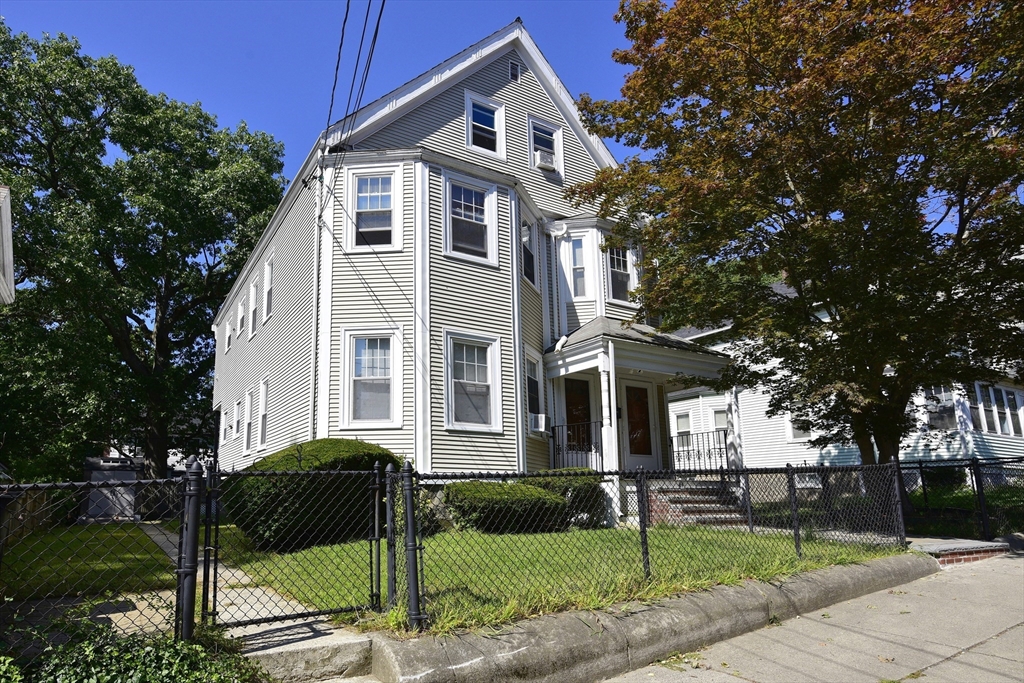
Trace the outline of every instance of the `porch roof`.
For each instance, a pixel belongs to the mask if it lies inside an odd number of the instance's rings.
[[[622,321],[610,319],[604,316],[598,316],[569,334],[562,348],[567,349],[597,338],[608,338],[640,343],[720,357],[729,358],[727,354],[712,350],[670,333],[662,333],[647,325],[635,323],[627,327],[622,327]],[[554,351],[556,345],[552,345],[545,350],[546,354]]]

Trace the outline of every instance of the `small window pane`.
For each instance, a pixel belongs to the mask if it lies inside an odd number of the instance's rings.
[[[370,380],[364,379],[354,381],[353,392],[353,420],[391,420],[391,379],[376,379]]]
[[[533,146],[535,150],[541,150],[555,153],[555,132],[539,126],[533,125]]]
[[[487,425],[491,423],[490,414],[490,386],[464,382],[455,382],[453,407],[454,421],[458,423]]]
[[[722,410],[723,411],[714,411],[714,424],[715,430],[727,430],[727,415],[726,411]]]
[[[679,415],[676,418],[676,430],[678,434],[688,433],[691,431],[690,420],[690,416],[688,413]]]

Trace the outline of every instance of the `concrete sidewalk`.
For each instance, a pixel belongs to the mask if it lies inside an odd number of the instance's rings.
[[[727,640],[694,653],[687,653],[657,665],[648,666],[609,680],[619,683],[727,683],[743,680],[759,683],[796,683],[804,681],[878,682],[922,679],[925,683],[954,682],[1024,682],[1024,555],[1014,554],[955,567],[889,590],[881,591]]]

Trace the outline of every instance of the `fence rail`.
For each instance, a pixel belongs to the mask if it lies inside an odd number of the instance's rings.
[[[577,468],[588,468],[597,470],[602,468],[602,421],[597,421],[554,426],[551,433],[552,447],[552,469]]]
[[[673,464],[675,469],[680,470],[707,469],[717,469],[721,467],[728,467],[727,454],[727,432],[723,430],[713,430],[715,431],[691,433],[687,432],[676,434],[673,444]]]

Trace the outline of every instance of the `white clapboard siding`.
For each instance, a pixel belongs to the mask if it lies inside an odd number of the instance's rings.
[[[513,338],[509,195],[506,188],[498,188],[498,249],[499,269],[443,255],[443,182],[440,168],[430,167],[429,174],[430,269],[430,391],[432,442],[430,465],[432,471],[510,471],[516,469],[516,411]],[[445,423],[444,329],[452,329],[493,335],[500,338],[500,362],[502,393],[499,403],[502,411],[503,430],[500,435],[446,430]]]
[[[355,438],[378,444],[407,459],[413,458],[414,428],[413,328],[414,274],[414,241],[416,193],[414,165],[406,162],[402,168],[401,181],[403,189],[402,215],[395,218],[395,229],[402,232],[402,251],[377,253],[362,251],[348,252],[345,247],[351,240],[345,233],[345,204],[350,198],[344,185],[345,172],[336,174],[334,230],[331,356],[329,407],[329,433],[332,438]],[[341,404],[345,393],[341,384],[345,364],[352,364],[351,351],[344,348],[344,330],[357,328],[399,328],[404,348],[393,350],[393,373],[402,372],[403,381],[401,401],[402,427],[390,429],[342,428],[342,411],[350,408]]]
[[[244,394],[250,388],[257,388],[257,413],[259,384],[264,377],[269,380],[268,405],[268,441],[265,448],[257,448],[258,414],[253,417],[253,452],[243,455],[243,435],[232,435],[229,441],[219,443],[219,459],[222,469],[241,469],[259,458],[292,444],[308,440],[310,425],[311,340],[313,316],[315,194],[312,184],[292,203],[273,237],[262,250],[249,258],[257,265],[249,270],[260,283],[260,311],[254,336],[249,338],[247,319],[245,330],[236,330],[230,351],[225,352],[224,328],[228,320],[237,328],[237,305],[239,295],[246,298],[246,319],[250,316],[248,303],[249,289],[247,281],[224,305],[227,312],[217,330],[217,352],[215,368],[214,406],[231,420],[235,401],[242,399],[244,420]],[[274,263],[273,288],[273,313],[267,321],[263,321],[263,264],[272,252]]]
[[[1007,435],[1000,435],[978,432],[973,433],[974,449],[973,457],[985,458],[1004,457],[1024,457],[1024,439]]]
[[[422,147],[515,176],[522,182],[538,207],[557,215],[570,216],[587,210],[593,211],[594,207],[575,208],[561,196],[565,188],[592,179],[598,167],[570,128],[534,75],[513,49],[461,80],[356,145],[357,149],[388,149]],[[504,104],[506,156],[504,160],[466,148],[465,94],[466,89]],[[531,167],[527,115],[535,116],[562,127],[564,179]],[[509,81],[508,64],[511,58],[523,66],[519,82]]]
[[[605,313],[606,317],[616,320],[632,320],[636,313],[636,308],[609,300],[605,304]]]

